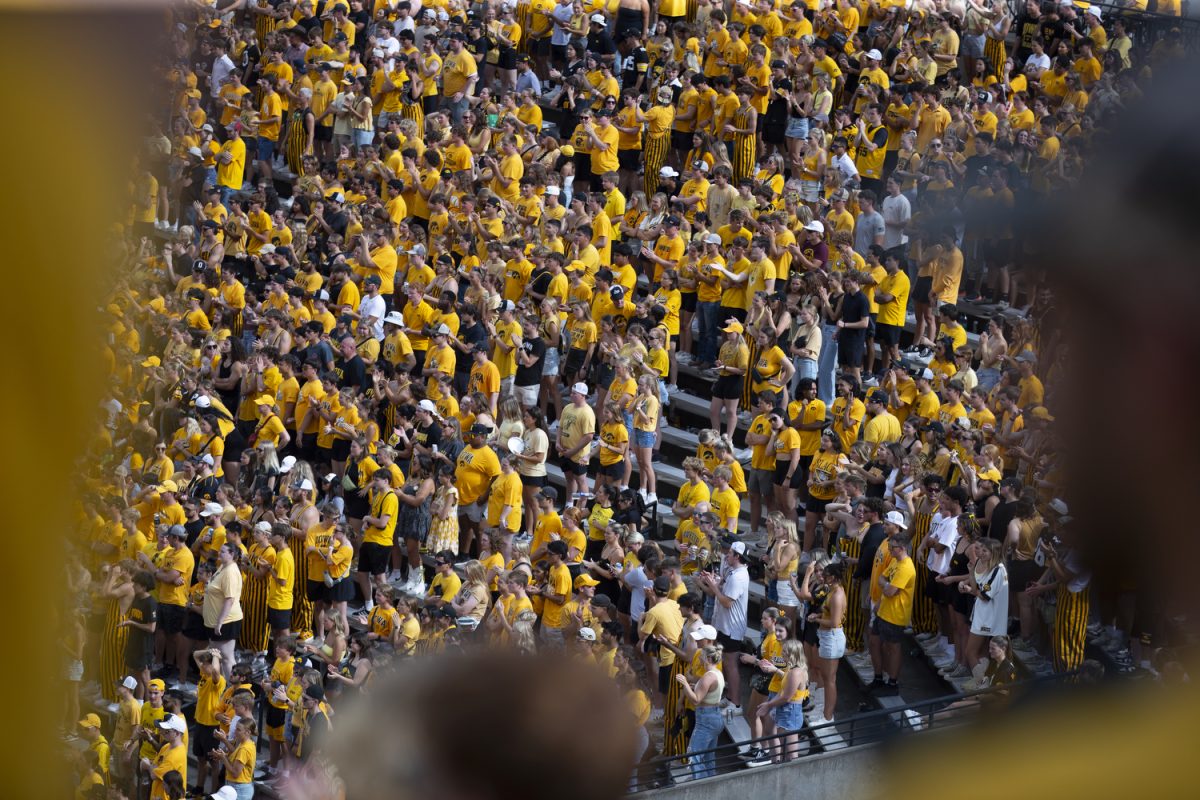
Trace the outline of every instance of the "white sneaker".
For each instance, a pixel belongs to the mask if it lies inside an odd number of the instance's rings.
[[[915,640],[921,643],[926,643],[936,638],[937,634],[931,633],[919,633],[914,636]]]
[[[656,504],[658,500],[656,493],[651,492],[644,495],[644,499],[647,505],[651,506]]]
[[[952,668],[957,662],[957,658],[948,654],[944,658],[933,659],[933,665],[940,670],[950,667]]]

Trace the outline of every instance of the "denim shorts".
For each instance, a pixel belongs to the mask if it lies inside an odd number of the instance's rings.
[[[793,732],[801,730],[804,725],[803,703],[798,702],[788,702],[773,709],[773,715],[777,728],[782,731]]]
[[[260,161],[270,161],[273,157],[276,143],[272,140],[261,137],[257,138],[257,159]]]
[[[634,442],[636,447],[641,448],[652,448],[656,439],[656,433],[653,431],[645,431],[638,429],[634,429]]]
[[[784,137],[794,139],[807,139],[809,132],[809,122],[807,118],[799,117],[789,117],[785,131]]]

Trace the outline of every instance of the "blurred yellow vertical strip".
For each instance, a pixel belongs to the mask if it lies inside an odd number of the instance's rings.
[[[104,393],[104,376],[93,349],[101,333],[94,328],[95,310],[110,279],[106,230],[123,215],[131,145],[138,141],[130,123],[138,118],[131,107],[145,96],[144,88],[130,79],[130,65],[156,45],[154,39],[131,40],[135,30],[150,30],[143,13],[137,23],[126,11],[120,19],[100,12],[100,3],[69,9],[59,2],[52,13],[0,12],[0,63],[5,79],[0,85],[0,152],[2,159],[0,274],[3,302],[3,388],[0,392],[0,504],[5,510],[3,604],[6,627],[2,664],[6,723],[0,726],[7,766],[1,794],[10,798],[68,797],[70,774],[53,730],[62,717],[62,701],[56,688],[61,669],[52,609],[61,597],[63,559],[60,544],[72,524],[76,463],[95,429],[95,410]]]

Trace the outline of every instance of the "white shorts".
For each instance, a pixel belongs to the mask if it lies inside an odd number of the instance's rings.
[[[846,638],[843,628],[827,629],[821,628],[818,633],[818,654],[821,658],[829,660],[841,658],[845,654],[846,644]]]
[[[537,405],[539,396],[540,384],[536,384],[531,386],[514,386],[514,393],[516,398],[522,407],[527,408],[531,408]]]
[[[799,599],[791,588],[789,581],[780,579],[775,581],[778,601],[779,605],[794,608],[798,607],[800,603]]]
[[[460,506],[460,512],[469,519],[472,523],[479,523],[483,519],[485,511],[485,502],[477,502],[465,506]]]

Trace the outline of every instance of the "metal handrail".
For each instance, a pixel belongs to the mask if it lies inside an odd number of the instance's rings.
[[[955,702],[1001,694],[1042,682],[1059,682],[1069,674],[1055,674],[1035,678],[1002,687],[994,687],[963,693],[955,693],[891,708],[878,709],[820,725],[809,727],[790,735],[811,736],[816,744],[820,745],[821,731],[835,731],[840,741],[836,749],[878,743],[908,733],[965,724],[972,719],[971,715],[959,714],[960,709],[949,709]],[[750,768],[740,754],[741,748],[748,746],[774,749],[782,746],[782,734],[775,734],[679,755],[660,756],[637,765],[628,793],[633,794],[674,785],[676,779],[671,770],[685,767],[684,760],[711,754],[714,758],[714,772],[706,777],[714,777]],[[794,753],[787,763],[799,763],[816,753],[817,748],[809,746],[807,753]],[[915,730],[906,711],[914,714],[920,727]],[[693,779],[689,771],[687,780]]]

